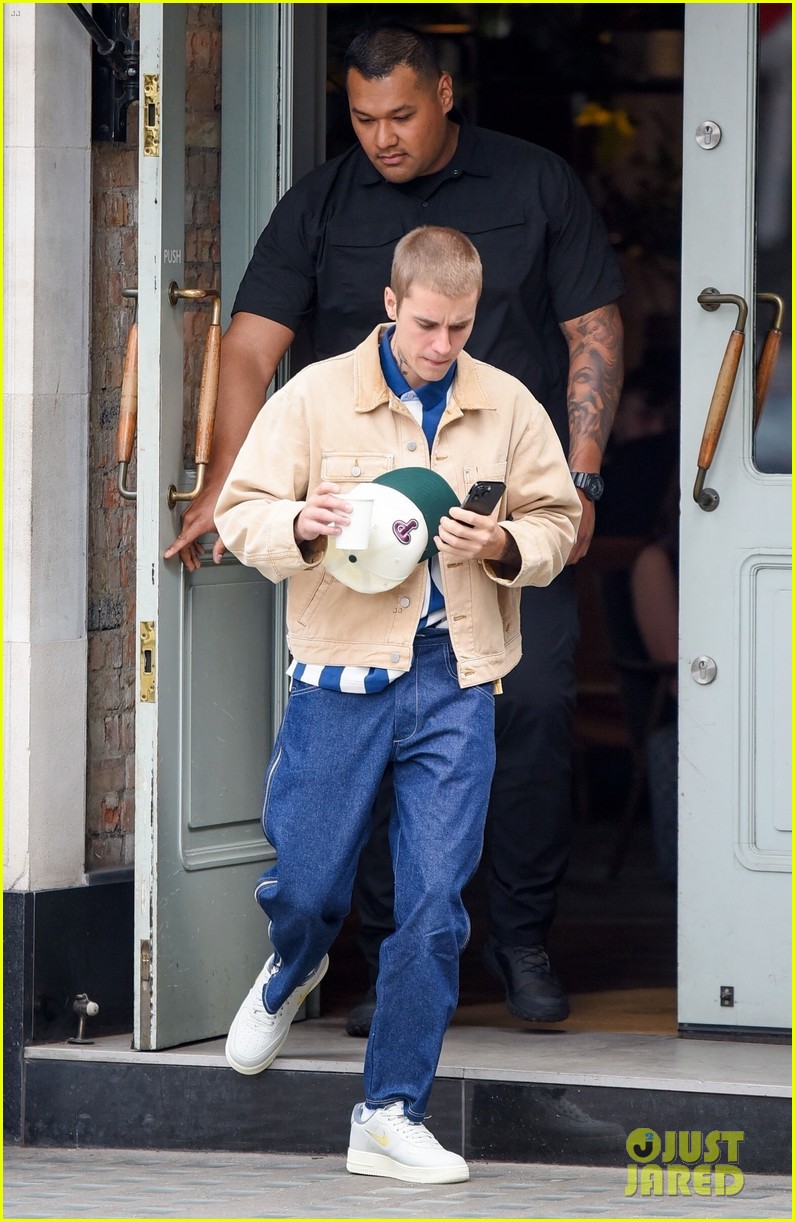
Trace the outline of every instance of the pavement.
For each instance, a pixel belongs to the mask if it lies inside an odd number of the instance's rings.
[[[627,1172],[619,1168],[471,1162],[468,1183],[443,1186],[417,1186],[379,1178],[348,1175],[342,1156],[95,1149],[64,1149],[6,1146],[4,1154],[4,1218],[95,1219],[150,1218],[213,1219],[321,1218],[325,1219],[376,1218],[436,1219],[453,1218],[561,1219],[566,1218],[696,1218],[791,1219],[792,1213],[791,1180],[786,1176],[748,1175],[740,1192],[734,1196],[678,1195],[636,1198],[626,1196]]]

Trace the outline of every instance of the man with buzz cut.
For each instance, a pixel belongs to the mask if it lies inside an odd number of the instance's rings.
[[[562,569],[576,538],[581,509],[558,438],[543,408],[517,379],[470,357],[462,350],[472,331],[483,278],[480,258],[469,238],[449,228],[424,226],[399,241],[383,301],[392,325],[379,325],[352,351],[306,367],[270,399],[249,431],[220,496],[215,519],[226,548],[273,581],[288,580],[287,617],[292,687],[264,784],[263,829],[278,855],[254,892],[267,916],[273,951],[238,1011],[227,1038],[226,1059],[241,1074],[259,1074],[277,1057],[299,1005],[328,969],[327,954],[350,907],[357,862],[371,829],[373,806],[383,775],[390,765],[395,789],[389,841],[395,882],[395,929],[382,943],[377,995],[364,1066],[365,1100],[352,1110],[347,1162],[350,1172],[422,1183],[449,1183],[469,1178],[465,1159],[440,1145],[423,1123],[445,1032],[457,1004],[459,959],[470,925],[460,896],[480,857],[494,763],[494,689],[521,657],[519,590],[549,584]],[[425,520],[431,559],[400,567],[397,576],[376,589],[363,585],[359,570],[368,563],[368,547],[350,556],[333,541],[349,523],[360,490],[420,487],[421,476],[449,484],[448,508]],[[503,498],[487,517],[460,506],[472,482],[504,483]],[[398,557],[420,526],[421,512],[410,509],[387,521]],[[342,579],[346,560],[355,560],[355,574]]]
[[[387,22],[366,29],[352,41],[345,59],[346,87],[356,143],[349,151],[312,171],[285,194],[262,232],[235,301],[232,323],[223,340],[216,436],[204,494],[185,512],[180,534],[167,552],[194,569],[200,562],[199,535],[212,529],[215,500],[285,351],[299,332],[316,361],[347,351],[383,318],[383,291],[397,240],[418,225],[451,226],[467,234],[479,251],[484,271],[483,296],[467,351],[518,378],[546,409],[561,441],[583,511],[577,539],[564,572],[549,587],[524,589],[520,603],[525,652],[506,682],[496,713],[496,765],[486,833],[489,916],[485,961],[503,984],[509,1010],[528,1021],[562,1021],[570,1004],[545,947],[568,857],[571,832],[572,714],[575,697],[574,653],[578,630],[574,568],[589,548],[602,481],[599,473],[622,382],[622,327],[616,299],[624,292],[622,278],[604,228],[571,168],[557,156],[535,144],[467,124],[454,112],[452,77],[441,67],[433,39],[401,23]],[[374,1009],[380,945],[393,927],[391,870],[386,831],[391,800],[381,797],[378,830],[363,858],[355,898],[372,987],[348,1018],[348,1033],[366,1036]],[[212,554],[219,561],[224,549],[219,540]]]

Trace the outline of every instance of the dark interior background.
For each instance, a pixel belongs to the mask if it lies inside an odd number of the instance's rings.
[[[621,565],[656,527],[677,467],[682,104],[683,4],[328,5],[327,154],[333,157],[353,143],[340,61],[350,40],[367,22],[392,17],[417,25],[438,41],[443,65],[454,77],[456,105],[466,120],[546,146],[572,163],[604,218],[629,289],[621,305],[626,332],[627,393],[604,469],[609,487],[597,517],[603,548]],[[575,730],[574,852],[549,946],[555,965],[575,1001],[569,1023],[631,1029],[675,1030],[675,891],[657,875],[645,788],[628,831],[621,823],[632,771],[631,729],[599,603],[598,572],[604,562],[597,550],[591,564],[582,564],[580,602],[583,636],[578,658],[579,708]],[[481,966],[487,879],[485,863],[466,892],[474,932],[462,961],[461,1005],[456,1021],[513,1023],[501,1003],[501,991]],[[357,917],[350,915],[324,985],[324,1012],[344,1014],[368,985],[356,942]],[[627,1017],[615,999],[631,993],[641,1001]]]

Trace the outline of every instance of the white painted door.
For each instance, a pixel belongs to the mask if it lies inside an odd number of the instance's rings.
[[[137,1048],[161,1048],[225,1033],[240,1001],[268,951],[265,920],[253,899],[253,885],[273,854],[260,831],[261,781],[283,704],[285,659],[281,591],[229,557],[218,567],[209,560],[194,575],[161,556],[177,529],[178,511],[168,506],[169,486],[190,490],[194,475],[183,467],[183,313],[209,304],[170,297],[169,287],[208,288],[201,284],[185,285],[185,5],[141,5],[141,113],[139,225],[139,393],[137,507],[137,615],[141,637],[136,702],[136,932],[137,964],[134,1043]],[[252,244],[291,168],[292,5],[232,6],[222,15],[230,46],[238,49],[241,80],[255,81],[262,100],[256,136],[245,149],[248,180],[239,179],[236,192],[225,192],[226,233],[240,231],[240,218],[228,215],[235,206],[253,212],[255,200],[264,215],[251,216]],[[231,253],[222,282],[225,318],[251,246]],[[234,73],[224,82],[224,105],[234,111]]]
[[[780,106],[780,127],[768,105],[776,90],[788,87],[789,63],[769,74],[768,30],[758,35],[759,6],[740,4],[690,4],[686,6],[682,316],[681,615],[680,625],[679,1022],[683,1027],[782,1028],[790,1027],[790,904],[791,844],[790,755],[791,470],[780,425],[790,414],[791,345],[784,337],[761,424],[754,430],[755,369],[754,330],[757,313],[764,331],[774,320],[769,301],[757,301],[758,293],[782,294],[790,317],[789,105]],[[702,448],[706,418],[731,332],[739,326],[744,307],[739,299],[706,311],[697,300],[706,288],[743,300],[748,305],[745,342],[714,457],[704,477],[703,508],[693,496],[700,450],[703,467],[711,460]],[[787,17],[776,54],[786,62],[789,21]],[[777,260],[769,255],[776,241],[785,254]]]

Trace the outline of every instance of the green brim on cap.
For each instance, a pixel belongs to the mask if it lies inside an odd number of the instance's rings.
[[[406,467],[393,470],[375,478],[372,482],[396,489],[412,501],[423,515],[428,529],[428,544],[419,561],[431,559],[437,552],[433,537],[438,533],[440,518],[449,515],[450,508],[460,504],[459,498],[445,479],[429,469],[420,467]]]

